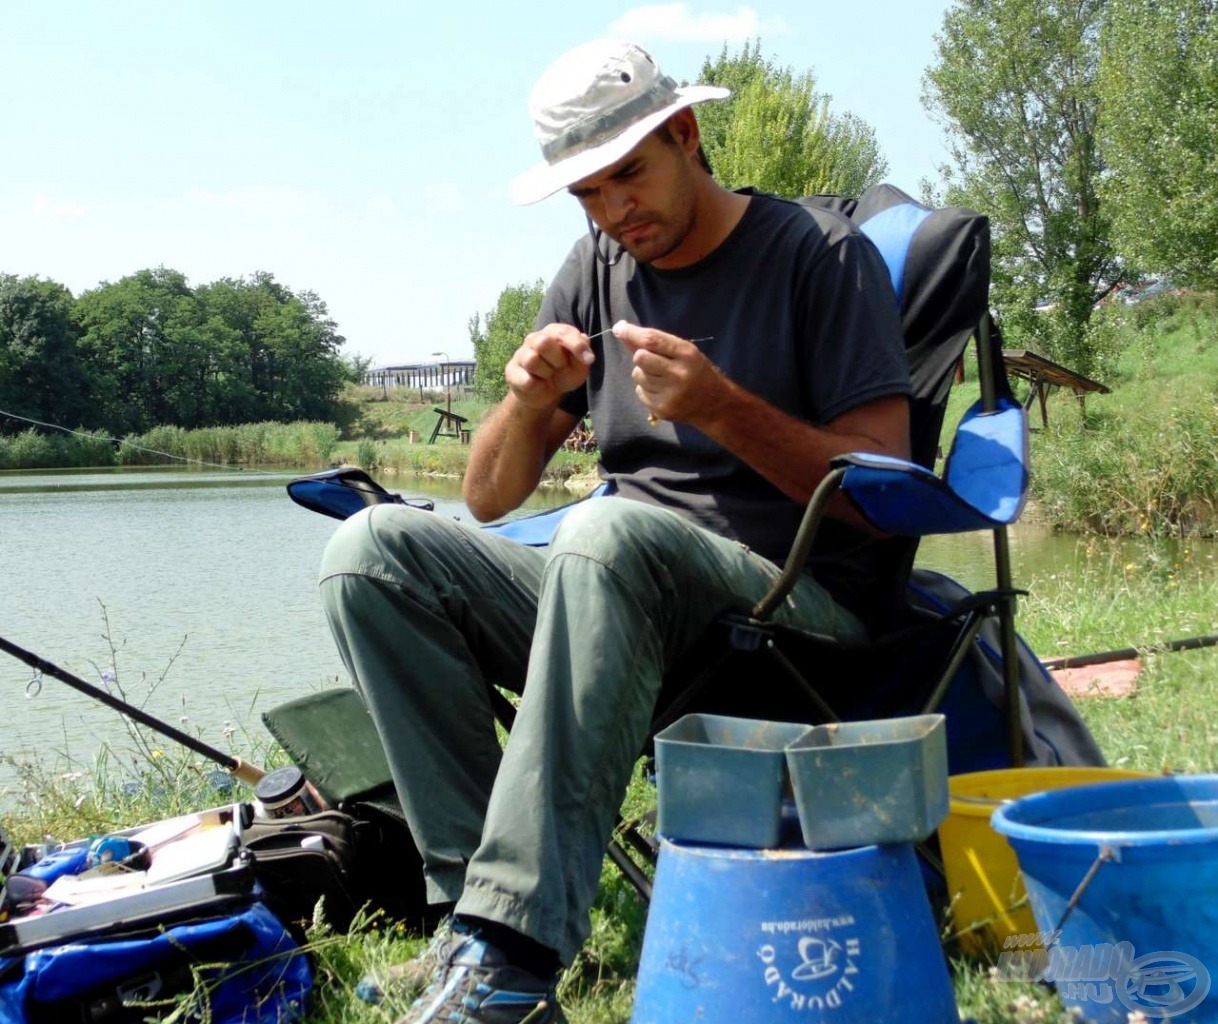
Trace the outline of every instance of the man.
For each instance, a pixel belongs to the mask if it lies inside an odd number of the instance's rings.
[[[692,104],[727,97],[726,89],[676,86],[637,45],[600,40],[565,54],[540,78],[529,103],[545,161],[515,181],[514,199],[532,203],[566,187],[582,206],[593,230],[574,249],[547,293],[539,321],[506,366],[509,394],[477,431],[464,486],[465,501],[478,520],[491,520],[518,506],[537,485],[546,462],[589,410],[613,496],[582,503],[566,516],[548,548],[532,549],[440,517],[386,504],[344,522],[326,550],[322,596],[339,648],[377,723],[411,829],[423,855],[430,899],[454,906],[453,924],[403,976],[428,972],[428,986],[404,1021],[546,1022],[563,1020],[554,996],[555,978],[584,942],[611,824],[646,736],[664,670],[723,610],[748,608],[776,579],[805,504],[834,455],[860,449],[905,457],[908,446],[908,373],[888,277],[878,254],[844,219],[760,195],[725,191],[707,172]],[[868,568],[863,531],[840,523],[812,561],[823,584],[806,574],[776,618],[844,637],[862,637],[864,625],[846,605],[863,602]],[[523,692],[512,735],[501,755],[487,693],[487,681]]]

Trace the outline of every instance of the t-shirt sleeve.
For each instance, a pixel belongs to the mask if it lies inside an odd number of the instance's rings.
[[[910,379],[897,302],[885,263],[870,241],[855,231],[834,241],[805,272],[801,292],[804,302],[797,314],[808,342],[804,350],[806,358],[801,369],[803,380],[823,424],[859,406],[882,397],[911,394]]]

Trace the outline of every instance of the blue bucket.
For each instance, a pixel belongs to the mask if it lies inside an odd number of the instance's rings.
[[[641,957],[632,1024],[760,1024],[834,1022],[956,1024],[958,1017],[950,980],[914,851],[909,845],[871,846],[823,854],[796,847],[761,851],[662,842]]]
[[[1098,1024],[1125,1024],[1131,1012],[1140,1012],[1150,1021],[1218,1023],[1218,774],[1111,782],[1031,795],[1001,807],[993,814],[992,826],[1007,837],[1016,853],[1037,922],[1048,950],[1015,952],[1018,941],[1009,938],[999,964],[1000,974],[1054,982],[1064,1003]],[[1077,905],[1067,914],[1067,906],[1077,892]],[[1065,914],[1060,935],[1053,934]]]

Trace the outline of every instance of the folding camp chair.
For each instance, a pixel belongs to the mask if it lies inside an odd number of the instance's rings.
[[[805,197],[802,205],[831,208],[853,220],[884,257],[899,307],[912,376],[910,462],[859,453],[841,458],[814,495],[776,589],[747,614],[724,615],[720,629],[675,666],[663,690],[654,724],[657,730],[694,707],[748,713],[727,687],[716,694],[705,686],[733,655],[763,650],[797,686],[776,702],[753,709],[753,715],[830,719],[912,709],[908,681],[852,690],[830,699],[823,669],[826,659],[875,658],[874,651],[902,650],[893,660],[908,662],[907,646],[934,634],[948,638],[942,665],[933,670],[917,659],[927,693],[917,710],[938,706],[988,618],[998,621],[1010,765],[1024,762],[1012,589],[1005,527],[1021,513],[1027,484],[1027,429],[1024,411],[1010,393],[1001,361],[1001,345],[988,311],[989,231],[987,218],[965,209],[929,209],[891,185],[880,185],[854,200],[836,196]],[[834,644],[826,638],[792,635],[768,620],[805,570],[829,497],[840,488],[865,518],[891,537],[877,545],[887,589],[876,593],[872,619],[877,635],[861,646]],[[996,586],[982,595],[967,595],[956,608],[911,614],[907,592],[918,541],[925,534],[992,529],[996,568]],[[941,476],[933,474],[948,393],[968,342],[975,337],[982,396],[961,421]],[[490,527],[524,543],[546,543],[563,510]],[[798,664],[820,664],[815,686]],[[797,658],[784,653],[787,645],[801,648]]]
[[[879,249],[888,267],[899,306],[913,382],[910,461],[860,454],[841,457],[813,497],[776,588],[749,612],[723,615],[708,637],[674,664],[662,687],[651,736],[689,709],[803,722],[887,717],[938,708],[947,716],[950,770],[957,772],[1023,764],[1030,750],[1032,763],[1103,763],[1099,751],[1065,698],[1016,636],[1006,528],[1022,511],[1027,482],[1027,425],[1023,407],[1012,398],[1001,361],[1001,343],[988,311],[989,231],[987,218],[963,209],[930,210],[893,187],[882,184],[855,201],[835,196],[807,197],[802,204],[833,208],[852,219]],[[881,542],[887,587],[875,596],[874,635],[865,644],[847,644],[775,625],[769,618],[805,569],[829,496],[840,489],[863,515],[891,537]],[[994,533],[995,587],[978,595],[912,570],[918,541],[922,535],[982,529]],[[941,474],[933,473],[949,390],[970,338],[976,338],[981,397],[960,422]],[[643,897],[650,895],[649,877],[624,847],[650,860],[654,841],[636,829],[621,830],[608,852]],[[561,509],[488,527],[523,543],[545,545],[565,512]],[[761,656],[775,669],[770,687],[737,686],[742,660]],[[492,688],[500,719],[510,725],[512,706]]]

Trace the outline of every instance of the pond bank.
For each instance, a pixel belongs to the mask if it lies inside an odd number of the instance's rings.
[[[538,485],[539,489],[550,491],[560,490],[579,495],[585,494],[597,486],[600,480],[594,459],[590,458],[584,463],[563,462],[552,463],[546,468]],[[438,479],[461,480],[464,476],[465,466],[463,465],[431,470],[389,465],[372,468],[369,472],[388,477],[416,477]],[[344,462],[344,466],[352,464]]]

